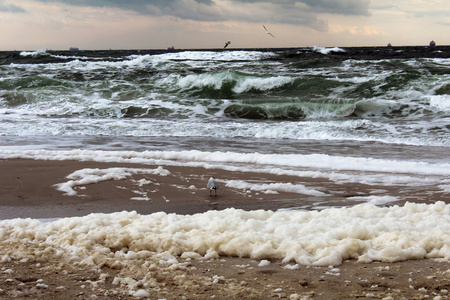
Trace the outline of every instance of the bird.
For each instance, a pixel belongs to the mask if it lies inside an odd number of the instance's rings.
[[[229,42],[226,42],[224,48],[226,48],[230,43],[231,45],[231,41],[227,41]]]
[[[274,38],[276,37],[270,33],[264,25],[263,26],[264,30],[265,28],[266,34],[267,34],[273,37]]]
[[[212,190],[216,191],[215,192],[215,196],[217,196],[217,190],[219,187],[219,186],[214,177],[210,177],[210,178],[207,184],[207,187],[210,191],[210,196],[212,196]]]

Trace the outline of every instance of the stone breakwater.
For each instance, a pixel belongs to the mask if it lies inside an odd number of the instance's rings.
[[[65,50],[50,50],[31,52],[27,55],[23,55],[24,51],[0,51],[0,65],[5,65],[13,63],[22,64],[55,63],[66,63],[74,60],[89,61],[93,60],[98,61],[116,61],[131,55],[155,55],[169,53],[189,51],[208,51],[217,52],[250,51],[273,52],[279,55],[268,57],[267,60],[307,60],[325,58],[336,60],[361,59],[361,60],[394,59],[425,58],[450,58],[450,46],[403,46],[399,47],[357,47],[323,48],[329,50],[324,54],[315,48],[246,48],[240,49],[236,48],[228,49],[159,49],[137,50],[79,50],[75,51]]]

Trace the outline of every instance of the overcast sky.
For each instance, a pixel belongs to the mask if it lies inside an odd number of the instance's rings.
[[[322,46],[384,46],[390,43],[394,45],[427,45],[432,39],[439,45],[450,45],[450,0],[242,0],[0,0],[0,50],[68,49],[73,46],[82,49],[163,49],[172,46],[179,49],[198,48],[222,48],[227,41],[231,41],[230,48],[291,47]],[[265,33],[264,24],[275,38]]]

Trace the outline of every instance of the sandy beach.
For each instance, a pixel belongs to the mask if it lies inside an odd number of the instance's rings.
[[[441,260],[429,259],[390,263],[359,263],[349,260],[338,266],[315,267],[298,265],[290,269],[279,261],[261,262],[250,258],[228,257],[205,259],[178,258],[179,263],[176,268],[164,264],[160,257],[150,257],[126,265],[112,262],[103,264],[101,271],[90,268],[78,262],[72,262],[62,256],[23,244],[12,244],[1,241],[0,246],[0,298],[5,299],[135,299],[139,297],[153,299],[269,299],[273,298],[290,299],[356,299],[363,298],[386,299],[447,299],[450,286],[450,262]],[[107,180],[94,184],[76,187],[77,195],[69,196],[58,190],[55,185],[68,181],[67,176],[80,169],[89,168],[137,167],[133,165],[110,163],[11,159],[0,161],[1,202],[0,219],[25,218],[48,219],[125,211],[134,211],[143,215],[161,211],[180,214],[191,214],[234,207],[249,210],[259,209],[272,210],[293,208],[315,202],[314,197],[288,193],[275,195],[244,191],[221,186],[217,197],[210,196],[205,184],[211,175],[219,179],[237,179],[294,182],[301,182],[306,186],[322,187],[322,191],[332,192],[337,206],[358,204],[348,200],[354,195],[368,193],[376,187],[360,184],[338,185],[324,179],[304,178],[265,174],[230,172],[224,170],[183,167],[164,166],[171,174],[164,177],[148,174],[137,174],[123,180]],[[397,192],[393,186],[390,194],[409,192],[410,202],[448,201],[444,193],[435,193],[432,201],[426,198],[427,192],[424,188]],[[116,278],[135,278],[137,286],[145,284],[137,280],[144,273],[151,283],[152,294],[129,293],[130,283],[118,282]],[[151,192],[138,184],[143,180],[153,183]],[[147,168],[159,167],[146,165],[138,167]],[[146,194],[146,200],[136,197]],[[389,203],[389,205],[402,205],[402,203]]]

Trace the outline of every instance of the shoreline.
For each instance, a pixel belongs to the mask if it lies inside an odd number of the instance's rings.
[[[125,211],[135,211],[140,214],[149,214],[161,211],[168,213],[187,214],[203,213],[209,210],[220,210],[228,208],[234,208],[246,210],[269,210],[290,209],[313,210],[335,207],[350,206],[365,203],[355,199],[364,196],[370,196],[382,189],[385,194],[418,203],[433,203],[439,201],[448,202],[445,193],[437,189],[432,195],[434,201],[429,201],[430,196],[429,191],[434,186],[413,187],[408,189],[401,186],[382,186],[352,183],[335,183],[326,178],[317,178],[249,172],[235,172],[219,169],[207,169],[200,167],[174,166],[162,166],[163,170],[168,171],[169,176],[161,176],[157,174],[135,174],[119,180],[105,180],[90,184],[81,184],[74,187],[75,195],[68,195],[58,190],[56,185],[70,181],[67,177],[74,172],[82,169],[141,168],[152,170],[162,167],[158,165],[145,165],[133,163],[111,163],[87,161],[12,159],[2,159],[0,163],[0,180],[3,186],[0,201],[0,219],[25,218],[39,218],[43,219],[82,216],[92,213],[108,213]],[[280,182],[304,185],[308,189],[325,195],[321,196],[289,192],[267,193],[225,186],[224,182],[233,180],[265,183]],[[216,177],[221,185],[217,197],[210,197],[206,184],[210,176]],[[403,205],[406,200],[385,203],[384,206]]]

